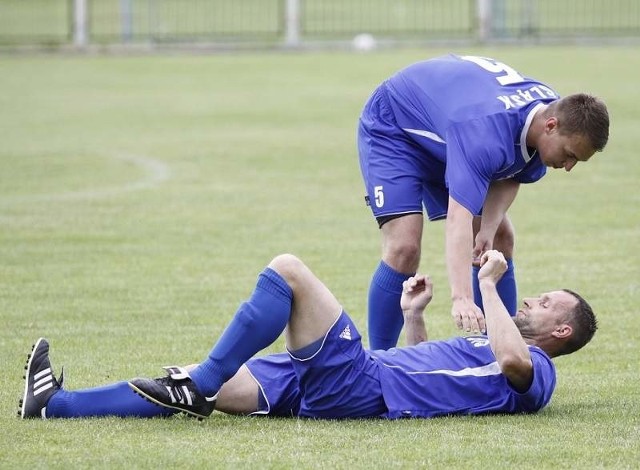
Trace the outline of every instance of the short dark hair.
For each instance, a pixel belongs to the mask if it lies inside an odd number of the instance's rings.
[[[565,135],[580,134],[586,136],[590,141],[592,146],[595,151],[602,151],[608,142],[609,132],[609,114],[605,103],[598,98],[592,95],[584,93],[577,93],[565,97],[551,103],[547,111],[547,115],[555,115],[558,121],[558,128],[559,132]]]
[[[573,329],[573,333],[564,346],[557,354],[558,356],[572,353],[580,349],[588,343],[593,337],[598,327],[598,322],[592,308],[584,298],[572,290],[566,289],[561,289],[577,299],[578,303],[568,314],[566,321]]]

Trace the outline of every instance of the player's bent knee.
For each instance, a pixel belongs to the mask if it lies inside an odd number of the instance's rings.
[[[412,272],[416,270],[420,260],[421,253],[420,244],[418,243],[406,242],[404,243],[394,243],[386,246],[383,255],[385,262],[395,269],[401,272]]]
[[[275,271],[288,282],[294,281],[306,268],[305,264],[296,256],[291,254],[280,254],[273,259],[269,265],[269,267]]]
[[[493,248],[503,253],[507,258],[512,258],[515,244],[515,233],[511,225],[507,225],[501,224],[495,235]]]

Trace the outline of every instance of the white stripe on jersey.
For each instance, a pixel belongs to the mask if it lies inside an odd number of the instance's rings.
[[[520,136],[520,144],[521,154],[526,164],[529,160],[533,157],[529,155],[527,150],[526,137],[532,121],[539,108],[545,106],[543,103],[539,103],[530,111],[527,117]]]
[[[498,375],[502,373],[497,361],[483,366],[470,368],[466,368],[459,370],[447,370],[445,369],[429,371],[406,371],[406,373],[411,375],[422,374],[426,374],[445,375],[461,377],[469,376],[478,377],[483,377],[487,376]],[[384,364],[386,367],[403,369],[401,367]]]
[[[406,132],[407,132],[425,137],[430,139],[431,140],[441,143],[446,144],[446,141],[436,134],[435,133],[424,130],[404,128],[402,129]]]

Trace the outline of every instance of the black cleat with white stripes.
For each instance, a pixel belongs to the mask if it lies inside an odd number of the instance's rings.
[[[61,373],[59,382],[54,376],[49,357],[49,345],[46,339],[41,338],[36,341],[33,347],[32,351],[28,358],[25,368],[26,372],[24,376],[25,382],[24,396],[20,401],[18,414],[22,419],[33,418],[39,418],[46,419],[46,406],[50,399],[56,392],[62,388],[63,378],[63,373]]]
[[[158,379],[137,378],[128,382],[133,391],[152,403],[169,408],[179,410],[191,416],[201,419],[208,417],[214,410],[217,394],[211,397],[206,397],[198,391],[187,370],[178,366],[163,367],[169,375]]]

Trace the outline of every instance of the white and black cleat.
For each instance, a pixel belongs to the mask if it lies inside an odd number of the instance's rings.
[[[31,354],[28,355],[28,359],[25,368],[26,372],[23,378],[25,379],[25,385],[23,397],[19,403],[18,416],[23,419],[34,418],[46,419],[46,407],[50,399],[56,392],[62,388],[63,378],[63,371],[60,375],[59,381],[54,376],[49,357],[49,344],[45,338],[39,338],[33,346]]]
[[[200,420],[207,417],[214,411],[217,395],[206,397],[198,391],[185,368],[177,366],[164,367],[168,375],[157,379],[137,378],[129,381],[129,385],[132,390],[147,400],[161,406],[181,411]]]

